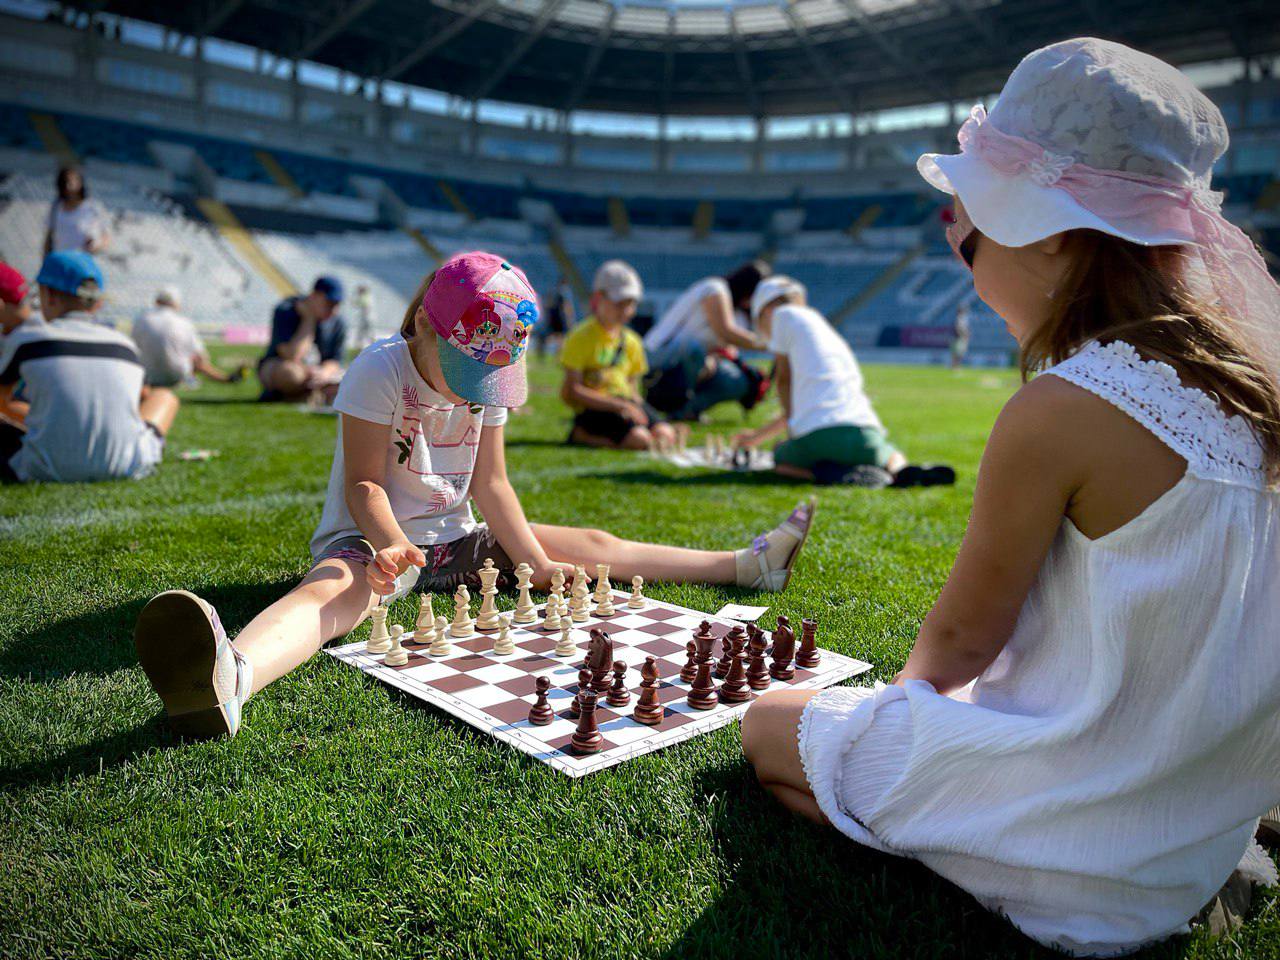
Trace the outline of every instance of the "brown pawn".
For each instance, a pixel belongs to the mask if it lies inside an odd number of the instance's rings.
[[[726,677],[719,690],[719,698],[721,702],[729,704],[741,703],[751,698],[751,694],[746,680],[745,669],[745,659],[735,641],[735,653],[730,664]]]
[[[600,751],[603,738],[599,731],[595,715],[598,694],[588,689],[581,694],[580,714],[577,726],[571,738],[571,745],[574,752],[581,754],[592,754]]]
[[[739,647],[745,637],[743,628],[735,625],[722,640],[722,654],[713,671],[714,678],[723,679],[729,671],[733,659],[737,654]]]
[[[712,665],[709,658],[699,664],[696,675],[687,698],[688,705],[694,709],[703,710],[711,709],[717,702],[716,689],[712,676]]]
[[[537,699],[529,711],[528,718],[529,723],[540,726],[549,724],[554,717],[554,712],[548,701],[547,694],[551,684],[550,678],[540,675],[535,682]]]
[[[817,647],[816,640],[817,622],[811,618],[803,618],[800,645],[796,655],[796,663],[799,667],[809,669],[819,665],[821,658],[821,654]]]
[[[763,632],[757,629],[754,634],[750,632],[750,654],[746,674],[747,683],[751,689],[757,691],[766,689],[770,686],[771,680],[765,662],[765,655],[766,639]]]
[[[618,707],[627,705],[631,699],[631,695],[625,684],[626,664],[620,660],[613,663],[613,683],[607,694],[606,701],[609,705]]]
[[[579,717],[580,713],[581,703],[583,693],[589,690],[591,678],[591,671],[585,668],[579,670],[578,679],[578,688],[575,697],[566,711],[566,715],[571,719],[575,719]]]
[[[680,680],[686,683],[691,683],[696,676],[697,668],[697,649],[696,644],[692,641],[688,641],[686,645],[687,661],[681,669],[679,675]]]
[[[639,698],[632,714],[633,719],[642,724],[651,726],[659,723],[664,715],[664,709],[659,700],[658,689],[658,670],[655,657],[649,656],[641,668],[641,681]]]
[[[794,633],[790,628],[788,618],[780,615],[777,619],[777,626],[773,632],[772,659],[769,670],[770,676],[775,680],[785,681],[793,678],[795,673],[792,663],[794,657],[795,645]]]

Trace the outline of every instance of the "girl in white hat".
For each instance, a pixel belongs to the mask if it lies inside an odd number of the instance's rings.
[[[758,700],[743,721],[744,749],[764,785],[787,807],[877,849],[918,859],[1038,940],[1078,955],[1118,955],[1184,930],[1225,884],[1275,883],[1276,868],[1253,842],[1260,818],[1280,797],[1280,293],[1251,242],[1222,216],[1208,180],[1228,137],[1218,109],[1170,65],[1112,42],[1078,38],[1035,51],[1011,75],[989,118],[978,107],[960,130],[960,154],[922,156],[918,166],[928,182],[956,197],[951,244],[972,269],[977,294],[1002,316],[1020,345],[1026,384],[1003,409],[984,454],[970,523],[954,568],[904,667],[890,687],[774,692]]]

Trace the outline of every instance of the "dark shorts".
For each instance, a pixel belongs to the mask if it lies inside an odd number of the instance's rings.
[[[896,451],[884,431],[873,427],[834,426],[819,429],[779,444],[774,451],[775,462],[811,470],[817,462],[826,461],[850,467],[859,466],[873,466],[885,468],[890,458]]]
[[[615,445],[621,444],[636,425],[630,420],[614,412],[597,410],[584,410],[575,415],[573,422],[573,429],[579,429],[588,434],[605,439]],[[659,412],[646,404],[645,409],[651,424],[663,422],[664,418]]]
[[[412,567],[401,576],[393,596],[398,597],[414,592],[453,592],[461,583],[477,589],[481,586],[478,573],[486,559],[491,559],[500,572],[497,585],[501,590],[515,587],[514,564],[485,524],[481,524],[475,530],[459,539],[442,544],[420,545],[426,557],[426,565],[420,570]],[[316,564],[328,559],[342,559],[367,567],[376,553],[368,541],[357,535],[336,540],[315,560]]]
[[[22,428],[4,419],[0,419],[0,483],[16,483],[20,481],[10,466],[10,461],[20,451],[25,432]]]

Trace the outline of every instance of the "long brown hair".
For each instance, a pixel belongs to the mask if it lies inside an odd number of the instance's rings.
[[[412,339],[416,331],[415,317],[427,290],[436,275],[436,271],[431,271],[422,281],[408,304],[399,332],[406,341]]]
[[[1020,364],[1024,379],[1039,369],[1062,361],[1087,342],[1125,340],[1146,357],[1170,363],[1187,383],[1211,393],[1227,413],[1239,416],[1250,426],[1263,451],[1264,469],[1271,485],[1280,482],[1280,388],[1238,336],[1231,319],[1218,308],[1196,297],[1185,282],[1186,255],[1179,246],[1142,246],[1095,230],[1076,230],[1069,234],[1073,263],[1057,293],[1051,317],[1022,346]]]

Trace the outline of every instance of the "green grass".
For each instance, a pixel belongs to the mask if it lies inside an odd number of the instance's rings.
[[[187,393],[161,472],[144,482],[0,489],[0,955],[7,957],[791,957],[964,957],[1049,955],[918,865],[874,853],[786,815],[760,792],[741,756],[736,725],[575,782],[323,655],[252,700],[236,740],[178,745],[162,730],[157,702],[136,663],[130,634],[139,609],[156,591],[183,586],[212,600],[232,633],[302,576],[329,469],[335,421],[282,407],[256,407],[247,385]],[[957,487],[909,492],[824,490],[818,525],[787,594],[763,598],[778,613],[818,616],[823,644],[876,665],[864,683],[894,675],[946,576],[965,525],[978,459],[991,422],[1015,384],[1011,373],[870,367],[870,390],[896,441],[914,456],[956,464]],[[808,488],[671,470],[629,454],[567,449],[551,370],[538,369],[530,410],[509,426],[512,477],[530,517],[547,522],[601,526],[625,536],[714,548],[735,548],[778,520]],[[1190,938],[1151,956],[1260,957],[1280,952],[1280,925],[1271,899],[1256,905],[1249,925],[1227,941]],[[650,594],[705,610],[759,598],[748,590],[653,584]],[[207,463],[179,461],[176,453],[197,446],[221,451]],[[714,425],[725,432],[742,422],[726,407]],[[392,612],[403,622],[411,615],[407,599]]]

